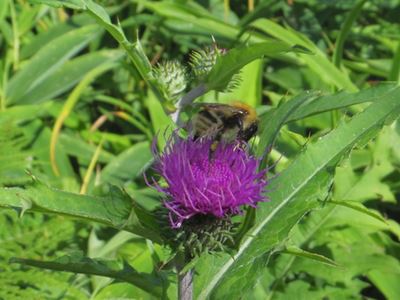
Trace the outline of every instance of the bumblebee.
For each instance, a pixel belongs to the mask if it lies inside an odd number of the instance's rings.
[[[236,141],[242,141],[247,142],[255,135],[258,129],[258,121],[256,111],[250,106],[241,102],[235,102],[231,105],[223,104],[199,104],[197,112],[191,119],[188,126],[190,134],[196,139],[203,137],[209,138],[216,142],[213,146],[214,149],[218,142],[222,141],[228,143],[232,143]]]

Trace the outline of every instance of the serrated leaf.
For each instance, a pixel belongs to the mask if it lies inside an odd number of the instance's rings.
[[[140,273],[127,264],[116,261],[110,261],[97,259],[93,259],[76,254],[77,255],[66,255],[53,261],[42,261],[30,259],[18,258],[11,258],[10,262],[36,267],[54,270],[93,275],[103,276],[127,282],[139,287],[142,289],[155,296],[160,297],[163,293],[162,285],[163,281],[157,276],[144,273]]]
[[[32,185],[25,189],[19,188],[0,188],[0,207],[7,208],[11,208],[19,210],[23,209],[28,210],[24,202],[29,201],[33,204],[28,211],[33,211],[67,216],[85,221],[93,221],[123,230],[129,231],[138,235],[160,242],[161,240],[158,234],[154,229],[157,223],[148,212],[132,201],[130,197],[117,188],[111,186],[107,197],[98,197],[76,194],[50,188],[43,184],[37,181]]]
[[[397,118],[400,112],[400,104],[398,100],[398,93],[393,92],[384,96],[346,124],[342,124],[335,130],[307,148],[281,175],[271,182],[269,197],[271,202],[260,205],[257,214],[257,222],[232,259],[227,256],[215,257],[205,256],[196,267],[196,271],[200,274],[195,288],[198,299],[213,298],[226,298],[237,297],[246,293],[262,273],[273,249],[284,240],[290,230],[308,210],[315,206],[314,202],[331,180],[329,170],[335,166],[340,159],[361,141],[372,138],[384,124]],[[314,196],[314,201],[310,198]]]

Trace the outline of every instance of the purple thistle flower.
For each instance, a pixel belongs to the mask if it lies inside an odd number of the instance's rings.
[[[188,219],[197,214],[210,215],[220,218],[230,215],[240,214],[242,211],[240,207],[244,205],[255,207],[258,202],[269,200],[264,194],[267,182],[265,178],[266,170],[258,171],[260,160],[248,154],[246,150],[236,144],[227,144],[219,143],[214,151],[210,154],[210,149],[213,141],[204,139],[200,140],[184,139],[175,134],[168,141],[163,154],[157,151],[155,143],[153,145],[153,153],[155,157],[155,169],[166,181],[168,187],[162,187],[155,183],[155,189],[166,194],[168,199],[164,201],[164,206],[168,209],[171,226],[177,228],[181,227],[183,221]]]

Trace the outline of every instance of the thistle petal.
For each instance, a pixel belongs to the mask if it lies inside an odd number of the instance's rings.
[[[158,191],[162,191],[167,196],[163,204],[169,211],[170,224],[174,228],[179,228],[184,221],[198,214],[215,216],[219,218],[242,213],[241,207],[245,205],[256,207],[257,203],[269,200],[265,195],[265,189],[268,184],[266,177],[267,170],[259,171],[260,159],[250,155],[244,147],[237,147],[237,144],[227,144],[219,143],[214,152],[210,154],[210,148],[214,141],[206,139],[194,140],[190,138],[184,140],[175,132],[168,141],[164,151],[160,153],[153,149],[155,160],[155,169],[166,181],[167,187],[154,186]]]

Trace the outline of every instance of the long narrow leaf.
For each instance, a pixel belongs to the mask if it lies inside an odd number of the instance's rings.
[[[373,137],[380,128],[387,122],[393,121],[400,114],[400,106],[397,93],[389,93],[379,101],[374,103],[363,112],[357,115],[347,124],[343,124],[316,143],[309,146],[307,150],[298,157],[289,168],[284,171],[276,180],[272,181],[270,196],[271,202],[263,205],[258,209],[257,223],[249,233],[249,237],[244,240],[237,253],[231,258],[227,256],[215,257],[205,256],[196,267],[196,271],[200,274],[207,273],[213,276],[204,276],[197,286],[197,294],[199,299],[210,297],[218,299],[237,297],[244,294],[248,290],[261,274],[272,252],[286,237],[291,228],[297,223],[303,214],[316,205],[315,201],[330,182],[331,177],[330,173],[343,155],[349,152],[357,143],[364,142]]]
[[[7,104],[12,104],[29,103],[29,93],[37,86],[54,74],[68,59],[74,55],[89,43],[99,32],[98,26],[94,25],[89,25],[84,27],[71,31],[55,40],[50,44],[42,48],[10,81],[7,90]]]

